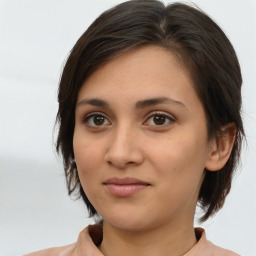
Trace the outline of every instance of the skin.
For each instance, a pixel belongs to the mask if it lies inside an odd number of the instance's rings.
[[[205,113],[202,105],[194,89],[193,83],[185,69],[180,65],[169,51],[156,46],[148,46],[130,51],[114,59],[97,70],[86,80],[81,89],[78,96],[76,111],[76,119],[73,143],[75,158],[80,180],[87,197],[104,220],[104,236],[100,249],[105,256],[130,255],[183,255],[192,248],[197,241],[194,233],[193,220],[198,194],[204,175],[204,168],[214,171],[224,165],[228,158],[232,147],[232,139],[223,140],[220,153],[217,149],[217,142],[208,140]],[[108,179],[114,177],[132,177],[148,183],[147,187],[128,197],[120,197],[112,195],[103,183]],[[160,102],[156,104],[137,104],[152,98],[168,98],[173,100]],[[90,99],[98,99],[106,103],[101,104],[97,101]],[[98,119],[91,115],[98,114]],[[161,120],[157,122],[156,117]]]

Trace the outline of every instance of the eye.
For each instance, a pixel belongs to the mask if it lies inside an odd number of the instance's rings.
[[[145,123],[148,125],[155,126],[166,126],[174,122],[176,120],[170,116],[167,115],[162,113],[156,113],[152,115],[147,119]]]
[[[107,126],[111,124],[107,118],[101,114],[91,114],[87,116],[83,119],[83,122],[87,124],[88,126],[93,127],[100,127]]]

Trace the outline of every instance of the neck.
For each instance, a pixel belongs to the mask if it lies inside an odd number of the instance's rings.
[[[171,224],[170,225],[166,224],[165,225],[143,231],[130,231],[118,229],[111,226],[106,223],[103,224],[103,240],[100,246],[101,252],[106,256],[120,256],[118,255],[126,256],[137,255],[144,256],[167,255],[178,256],[183,255],[191,249],[197,242],[192,221],[191,225],[183,224],[179,225],[178,227]]]

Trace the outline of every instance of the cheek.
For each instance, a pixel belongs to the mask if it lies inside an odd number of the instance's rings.
[[[165,167],[169,166],[174,168],[176,166],[185,166],[187,165],[192,167],[196,165],[200,165],[200,166],[204,165],[206,159],[207,153],[206,140],[199,138],[195,136],[188,135],[181,135],[173,136],[165,139],[156,143],[150,143],[154,145],[150,147],[151,152],[148,151],[149,157],[156,165],[165,166]]]
[[[99,194],[97,189],[100,182],[100,171],[99,151],[95,150],[93,150],[87,145],[84,144],[77,146],[75,151],[74,147],[74,149],[78,174],[83,190],[90,202],[93,202],[93,206],[94,204],[94,196],[95,194]]]
[[[158,170],[158,178],[162,185],[168,187],[169,185],[169,190],[180,192],[183,190],[185,191],[194,190],[200,185],[207,157],[206,140],[200,139],[196,136],[187,133],[187,135],[177,136],[167,139],[161,143],[159,143],[153,147],[150,158],[155,170]]]
[[[78,172],[82,185],[97,181],[96,176],[100,174],[99,173],[100,167],[102,163],[103,155],[104,150],[101,142],[96,140],[91,140],[89,136],[85,137],[82,133],[79,137],[79,132],[75,132],[74,136],[73,145],[75,158],[77,166]]]
[[[191,147],[178,145],[175,149],[175,147],[169,150],[165,155],[161,154],[158,155],[158,161],[155,165],[155,170],[158,170],[157,175],[157,181],[156,198],[161,198],[161,202],[159,206],[159,210],[161,208],[162,212],[166,212],[168,217],[170,213],[175,215],[174,216],[181,214],[184,207],[189,212],[193,212],[198,197],[199,189],[200,189],[204,170],[203,166],[202,161],[194,159],[198,156],[190,151]]]

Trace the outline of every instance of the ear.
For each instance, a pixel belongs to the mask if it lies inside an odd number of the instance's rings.
[[[205,168],[210,171],[217,171],[223,168],[227,162],[229,158],[232,151],[232,150],[236,136],[236,131],[237,131],[235,123],[228,123],[228,124],[222,127],[220,136],[216,136],[212,141],[210,147],[208,160],[207,160]]]

